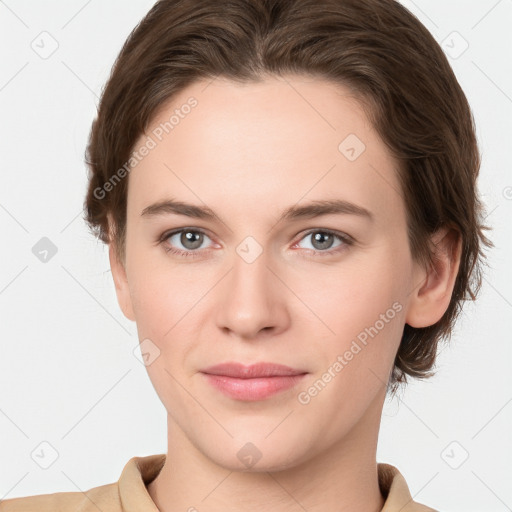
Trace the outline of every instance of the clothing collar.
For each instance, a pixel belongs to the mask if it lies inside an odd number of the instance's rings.
[[[166,453],[132,458],[125,465],[118,483],[120,498],[124,512],[139,512],[143,510],[147,512],[159,512],[159,511],[147,490],[147,485],[159,474],[166,460]],[[432,510],[413,501],[407,484],[403,476],[396,467],[385,463],[378,463],[378,474],[380,491],[385,500],[384,506],[381,512],[407,512]]]

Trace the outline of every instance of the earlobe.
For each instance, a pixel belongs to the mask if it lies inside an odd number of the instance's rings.
[[[450,303],[460,263],[462,242],[459,232],[454,229],[444,228],[432,235],[431,242],[433,257],[431,266],[427,269],[417,267],[418,271],[415,275],[416,282],[421,281],[419,285],[412,291],[406,321],[411,327],[419,328],[431,326],[440,320],[448,308]]]
[[[134,315],[125,267],[123,263],[119,261],[114,243],[109,244],[109,257],[112,275],[114,282],[117,297],[119,305],[125,317],[135,322],[135,315]]]

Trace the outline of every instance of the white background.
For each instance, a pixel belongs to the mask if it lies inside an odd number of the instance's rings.
[[[86,186],[85,145],[103,84],[126,36],[153,4],[151,0],[71,0],[52,1],[0,0],[0,66],[1,150],[0,227],[2,235],[0,281],[0,499],[52,492],[85,490],[117,480],[129,457],[166,452],[166,413],[147,376],[146,370],[132,352],[138,343],[135,325],[124,318],[117,304],[106,249],[89,234],[81,217]],[[468,303],[450,343],[441,348],[437,375],[428,381],[411,383],[404,394],[385,405],[377,459],[397,466],[404,475],[416,500],[445,511],[512,511],[512,436],[512,391],[510,318],[512,313],[511,256],[512,179],[510,149],[512,139],[511,0],[448,1],[444,0],[404,0],[404,4],[422,21],[440,43],[453,40],[451,52],[460,53],[464,39],[470,46],[458,58],[448,57],[474,111],[483,161],[479,186],[486,205],[495,245],[477,304]],[[47,470],[40,467],[30,455],[50,442],[59,456]],[[59,251],[45,264],[31,250],[42,237],[48,237]],[[33,49],[44,36],[46,50],[58,43],[56,51],[44,60]]]

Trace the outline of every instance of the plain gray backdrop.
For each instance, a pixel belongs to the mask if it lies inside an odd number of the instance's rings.
[[[109,268],[107,248],[92,238],[81,216],[86,186],[85,147],[99,96],[117,54],[130,31],[154,3],[149,0],[50,0],[0,0],[0,67],[1,149],[0,228],[2,233],[0,279],[0,499],[44,493],[85,490],[117,480],[129,457],[166,452],[166,412],[154,391],[140,358],[135,324],[124,318],[118,306]],[[421,20],[444,49],[473,110],[483,160],[479,184],[496,248],[491,251],[481,293],[476,303],[468,303],[450,343],[441,345],[436,376],[427,381],[412,382],[404,394],[385,404],[377,460],[394,464],[403,473],[416,500],[441,510],[501,512],[512,509],[512,436],[512,348],[509,323],[512,316],[511,255],[512,180],[510,151],[512,140],[512,0],[404,0],[404,4]]]

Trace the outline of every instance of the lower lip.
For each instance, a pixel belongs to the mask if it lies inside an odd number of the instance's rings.
[[[295,386],[307,374],[302,374],[290,376],[284,376],[266,377],[245,379],[229,377],[221,375],[204,374],[211,385],[218,389],[226,395],[234,399],[246,401],[255,401],[262,400],[291,388]]]

